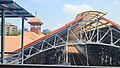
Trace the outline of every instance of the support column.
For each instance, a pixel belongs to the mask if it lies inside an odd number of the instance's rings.
[[[69,34],[70,26],[67,30],[67,41],[65,42],[67,42],[65,47],[66,49],[66,63],[68,63],[68,58],[69,60],[68,53],[68,45],[67,45],[69,42]]]
[[[1,23],[1,63],[4,64],[4,38],[5,30],[4,32],[5,20],[5,10],[2,10],[2,14]]]
[[[84,22],[80,22],[80,41],[78,42],[82,43],[83,41],[82,40],[83,36],[82,35],[82,30],[83,32],[82,27],[83,26],[82,23]]]
[[[98,17],[96,26],[97,32],[97,42],[99,42],[99,19]]]
[[[24,18],[22,18],[22,29],[21,42],[21,64],[23,64],[24,52]]]
[[[89,26],[89,31],[90,29],[89,34],[89,40],[91,43],[91,39],[90,39],[92,35],[91,32],[91,23]]]
[[[86,54],[87,66],[89,66],[89,61],[88,52],[87,48],[88,49],[86,42],[85,41],[85,46],[86,50],[85,48]]]
[[[113,45],[113,35],[112,28],[110,28],[111,36],[111,45]]]

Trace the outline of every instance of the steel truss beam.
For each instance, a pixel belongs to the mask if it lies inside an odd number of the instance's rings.
[[[108,26],[108,25],[101,22],[100,23],[101,18],[97,18],[96,20],[92,21],[93,23],[94,21],[94,23],[86,24],[87,22],[91,22],[91,21],[92,20],[88,21],[82,20],[73,24],[72,25],[57,33],[41,41],[40,41],[33,45],[25,49],[24,50],[24,59],[23,61],[27,60],[32,57],[40,53],[42,53],[49,50],[54,48],[56,49],[64,46],[65,47],[67,48],[68,45],[70,45],[85,44],[83,45],[88,44],[101,44],[105,46],[110,46],[120,48],[117,44],[116,46],[116,44],[120,43],[120,38],[116,38],[114,32],[118,33],[119,35],[120,33],[120,31],[110,26]],[[15,54],[12,56],[6,58],[7,61],[9,61],[8,63],[12,64],[15,63],[21,63],[21,59],[20,57],[19,59],[21,51],[20,53],[19,51],[19,53]],[[69,57],[66,50],[62,50],[67,53],[63,53],[63,55],[67,57],[64,58],[64,63],[68,63],[68,57]],[[105,28],[99,28],[103,25],[106,26]],[[97,23],[97,24],[93,26],[93,24],[96,23]],[[107,41],[107,43],[105,42],[103,41]],[[103,30],[106,29],[106,31]],[[102,24],[102,25],[98,25],[101,24]],[[110,40],[105,40],[108,39]],[[13,59],[14,58],[16,59]]]

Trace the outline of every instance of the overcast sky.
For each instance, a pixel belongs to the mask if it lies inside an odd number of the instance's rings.
[[[35,15],[36,10],[37,12],[37,16],[41,19],[44,24],[43,23],[42,29],[48,29],[52,30],[58,28],[75,19],[75,18],[77,14],[87,10],[96,10],[104,12],[107,12],[107,15],[105,17],[115,22],[120,25],[120,0],[13,0],[16,2],[21,6],[34,15]],[[20,24],[21,20],[19,19],[7,19],[6,21],[10,23],[12,23],[20,27]],[[25,27],[31,28],[30,27],[30,25],[26,23],[28,22],[26,20],[25,22]]]

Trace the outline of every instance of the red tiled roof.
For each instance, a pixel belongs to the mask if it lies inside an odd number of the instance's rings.
[[[21,46],[21,35],[17,36],[5,36],[5,52],[14,52],[17,48],[18,50]],[[25,32],[24,35],[24,45],[26,45],[34,41],[35,40],[44,36],[43,34],[39,35],[33,32]],[[1,43],[1,42],[0,41],[0,43]],[[1,46],[0,45],[0,47],[1,47]]]

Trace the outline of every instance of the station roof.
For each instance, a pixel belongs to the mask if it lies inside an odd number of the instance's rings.
[[[29,17],[34,17],[34,16],[23,8],[15,2],[12,0],[0,0],[0,18],[2,14],[2,10],[5,9],[5,17],[20,17],[24,18]]]
[[[80,16],[84,17],[83,21],[84,20],[94,20],[100,17],[104,17],[102,16],[106,15],[106,12],[96,11],[84,11],[86,12],[79,13],[76,17],[77,18]]]
[[[101,21],[98,21],[103,23],[99,24],[98,25],[100,29],[102,28],[106,28],[106,26],[112,26],[117,28],[115,29],[120,29],[120,26],[119,25],[115,23],[110,20],[103,17],[106,13],[101,12],[97,11],[86,11],[88,12],[84,12],[77,15],[76,19],[68,23],[60,28],[59,28],[56,30],[47,35],[42,37],[38,39],[33,41],[34,42],[31,42],[23,47],[26,48],[34,44],[36,44],[36,43],[41,41],[47,38],[48,38],[53,35],[67,28],[68,27],[69,27],[74,24],[81,21],[88,20],[96,20],[97,16],[96,18],[97,15],[100,20]],[[85,27],[89,28],[89,25],[90,24],[94,27],[91,29],[94,29],[96,24],[95,22],[84,22],[87,26],[88,24],[88,26]],[[17,49],[13,52],[18,52],[22,49],[20,47],[19,49]],[[89,14],[86,14],[87,13]]]
[[[98,11],[87,11],[82,13],[81,13],[77,15],[76,19],[68,23],[60,28],[59,28],[56,30],[47,35],[40,38],[24,46],[24,48],[26,48],[34,44],[47,38],[53,35],[53,34],[57,34],[56,33],[61,31],[70,26],[73,24],[74,24],[80,21],[81,19],[81,21],[88,20],[93,20],[97,19],[97,15],[99,19],[100,17],[100,22],[104,23],[102,24],[98,24],[99,28],[99,29],[104,28],[106,28],[106,26],[104,25],[116,27],[118,29],[120,29],[120,26],[114,22],[113,22],[110,20],[103,17],[105,14],[106,16],[106,13]],[[85,22],[84,24],[88,25],[87,24],[89,25],[89,24],[93,25],[94,29],[93,27],[94,30],[96,23],[94,22]],[[20,47],[19,49],[17,49],[13,52],[17,52],[21,50]],[[88,14],[84,15],[86,14],[84,13],[90,13]],[[86,27],[88,28],[89,26]]]
[[[104,17],[103,16],[107,14],[106,12],[96,11],[87,11],[77,14],[76,19],[82,16],[83,17],[82,21],[85,21],[84,24],[88,25],[85,27],[89,28],[89,25],[92,25],[93,29],[95,29],[97,23],[95,22],[91,22],[94,21],[100,20],[98,21],[101,23],[98,24],[99,28],[104,28],[108,26],[114,26],[118,28],[119,30],[120,28],[120,26],[117,24],[109,20]],[[91,20],[91,21],[90,22],[90,20]]]

